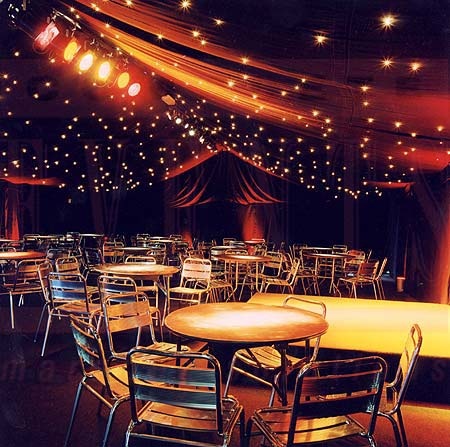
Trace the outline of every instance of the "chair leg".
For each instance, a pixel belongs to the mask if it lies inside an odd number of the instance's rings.
[[[225,397],[226,396],[227,396],[231,382],[234,369],[235,361],[236,363],[236,359],[233,355],[233,358],[229,368],[229,371],[227,379],[223,393]]]
[[[13,295],[10,291],[9,297],[10,295],[10,310],[11,326],[13,330],[15,327],[14,310]]]
[[[41,357],[43,357],[45,352],[46,345],[48,337],[51,324],[52,316],[52,312],[49,312],[47,320],[46,331],[45,331],[43,343],[41,353]]]
[[[81,380],[77,388],[77,390],[74,402],[70,420],[69,423],[64,444],[64,447],[67,447],[69,442],[71,433],[73,426],[76,414],[78,408],[82,390],[84,382],[84,379]]]
[[[102,443],[102,447],[106,447],[107,445],[108,440],[112,424],[115,414],[115,412],[118,407],[124,400],[117,400],[112,407],[111,407],[106,426],[104,436]]]
[[[44,305],[41,312],[39,320],[35,333],[34,339],[34,343],[36,343],[38,336],[39,331],[42,321],[44,315],[44,311],[47,309],[47,305],[45,303]]]
[[[379,415],[380,415],[387,418],[390,422],[392,426],[396,442],[396,447],[405,447],[408,445],[403,443],[403,435],[404,431],[403,422],[400,415],[398,419],[402,421],[399,425],[395,418],[392,414],[384,413],[379,413]],[[401,432],[399,426],[400,425],[401,428]],[[406,439],[406,433],[405,435],[405,441]]]

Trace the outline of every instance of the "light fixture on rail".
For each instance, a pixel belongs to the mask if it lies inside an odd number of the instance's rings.
[[[43,30],[38,34],[34,40],[33,45],[34,50],[41,53],[45,52],[54,40],[54,39],[61,33],[52,19]]]
[[[87,72],[92,66],[94,62],[94,53],[88,49],[81,57],[78,63],[78,67],[81,72]]]
[[[77,40],[78,39],[72,38],[65,47],[63,55],[65,61],[70,63],[70,61],[71,63],[81,48],[81,46]]]

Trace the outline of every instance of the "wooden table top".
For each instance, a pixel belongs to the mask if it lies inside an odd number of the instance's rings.
[[[228,303],[209,303],[181,308],[169,314],[165,320],[166,327],[176,335],[209,342],[244,344],[253,346],[270,344],[285,343],[304,340],[316,337],[325,333],[329,327],[326,320],[316,313],[290,307],[234,302]]]
[[[233,262],[243,263],[262,262],[268,262],[273,259],[269,256],[256,255],[244,254],[240,254],[223,253],[214,256],[218,259]]]
[[[40,259],[45,257],[47,253],[36,251],[0,251],[0,260],[13,260],[36,259]]]
[[[128,253],[145,253],[151,249],[150,247],[136,246],[126,246],[124,247],[118,247],[118,250],[121,250]]]
[[[112,274],[123,276],[140,277],[171,276],[175,274],[179,271],[178,267],[159,264],[139,263],[120,263],[116,264],[103,264],[95,267],[95,270],[101,273]]]

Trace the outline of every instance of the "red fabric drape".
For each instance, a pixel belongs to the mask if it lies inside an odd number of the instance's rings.
[[[243,205],[266,204],[283,202],[268,190],[273,189],[273,184],[269,179],[269,175],[245,163],[232,153],[226,152],[218,152],[215,157],[186,173],[183,179],[185,183],[183,187],[175,193],[175,197],[171,202],[172,207],[180,208],[209,203],[215,201],[226,201]]]
[[[6,238],[16,240],[20,239],[19,228],[19,221],[18,217],[19,209],[19,193],[17,189],[13,187],[8,187],[5,191],[5,236]]]

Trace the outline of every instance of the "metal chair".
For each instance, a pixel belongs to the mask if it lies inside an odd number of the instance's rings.
[[[38,275],[38,265],[46,261],[44,259],[25,259],[18,262],[13,272],[4,276],[5,281],[0,292],[0,294],[9,294],[11,327],[15,329],[14,306],[14,296],[19,295],[19,306],[23,304],[23,297],[27,294],[41,293],[42,290]]]
[[[340,293],[339,285],[342,283],[350,289],[350,297],[357,298],[357,287],[371,286],[373,287],[374,295],[375,299],[378,299],[378,294],[376,281],[376,277],[378,269],[379,261],[375,260],[371,261],[364,261],[360,263],[357,271],[356,275],[348,277],[343,276],[338,279],[336,290]]]
[[[159,310],[150,306],[147,298],[143,295],[137,295],[133,292],[127,301],[124,300],[127,294],[121,294],[122,301],[117,301],[118,294],[111,294],[106,296],[102,299],[102,303],[106,332],[110,353],[109,361],[116,360],[122,361],[126,359],[126,355],[131,348],[138,346],[146,346],[153,349],[158,349],[162,351],[176,351],[177,344],[161,341],[156,338],[154,323],[155,313],[159,321]],[[189,348],[183,345],[182,350],[189,350]],[[160,330],[159,334],[162,338],[161,325],[159,325]],[[153,360],[158,361],[155,357]]]
[[[246,431],[246,438],[255,435],[262,435],[266,445],[285,447],[320,444],[330,446],[331,442],[345,438],[361,437],[367,439],[372,447],[377,446],[373,436],[386,372],[386,363],[381,357],[371,356],[369,357],[308,363],[302,368],[297,375],[292,405],[283,407],[272,407],[257,409],[249,420]],[[353,417],[360,413],[370,413],[369,421],[364,425]]]
[[[239,373],[260,383],[271,387],[272,389],[269,401],[269,406],[273,405],[275,393],[281,396],[280,388],[278,383],[280,372],[282,367],[280,352],[273,346],[264,346],[260,347],[239,349],[234,355],[231,363],[227,380],[224,391],[224,395],[228,394],[232,379],[235,373]],[[301,352],[302,356],[287,355],[288,370],[288,374],[304,365],[306,363],[315,360],[318,353],[320,341],[320,336],[312,340],[308,340],[304,343],[298,343],[291,345],[291,351]],[[283,306],[295,306],[319,314],[325,318],[326,316],[326,307],[324,303],[303,298],[289,296],[283,301]]]
[[[68,446],[80,401],[82,390],[86,390],[110,410],[101,446],[106,447],[116,410],[124,402],[129,401],[128,375],[124,364],[112,367],[108,366],[105,356],[102,341],[95,328],[85,320],[71,316],[70,322],[82,370],[83,377],[78,385],[76,394],[64,444],[64,447]],[[84,425],[88,418],[85,418]]]
[[[168,445],[185,445],[201,447],[230,446],[235,425],[240,424],[240,445],[244,446],[244,426],[245,420],[243,407],[233,396],[223,397],[221,391],[221,372],[219,362],[211,354],[196,352],[163,352],[158,350],[137,348],[130,351],[127,357],[127,365],[129,378],[131,413],[132,418],[125,435],[125,446],[128,446],[132,438],[149,441],[149,445],[161,441]],[[156,356],[165,357],[167,361],[163,363],[155,363],[150,360]]]
[[[36,342],[37,336],[45,310],[47,310],[47,321],[41,353],[41,356],[44,356],[49,333],[53,317],[61,318],[76,315],[89,321],[93,321],[98,317],[97,325],[99,325],[101,320],[100,310],[101,310],[100,304],[92,301],[89,296],[85,280],[81,274],[76,274],[52,272],[48,272],[43,265],[39,273],[43,287],[48,287],[48,293],[44,295],[45,302],[42,311],[35,337]]]
[[[137,279],[136,282],[139,292],[145,293],[149,299],[153,300],[152,305],[158,308],[159,306],[159,301],[158,297],[159,293],[159,289],[158,286],[154,280],[144,279]],[[125,263],[131,263],[156,264],[156,260],[154,256],[140,255],[130,255],[125,258]]]
[[[183,264],[179,286],[169,288],[168,300],[167,298],[166,303],[165,316],[171,311],[172,302],[175,302],[179,304],[189,304],[187,305],[199,304],[203,301],[206,301],[210,290],[210,283],[212,266],[210,259],[190,258],[186,258]]]
[[[420,327],[415,323],[409,331],[401,357],[394,378],[391,382],[385,383],[383,396],[379,410],[378,415],[386,418],[391,422],[395,435],[397,447],[408,447],[407,437],[402,415],[401,407],[406,395],[407,390],[417,364],[422,344],[422,335]]]
[[[262,285],[261,287],[266,293],[271,286],[282,288],[281,289],[281,293],[285,293],[284,292],[287,287],[289,289],[289,293],[294,294],[294,288],[298,279],[297,274],[301,263],[301,259],[294,259],[285,277],[266,277],[268,276],[262,278]]]

